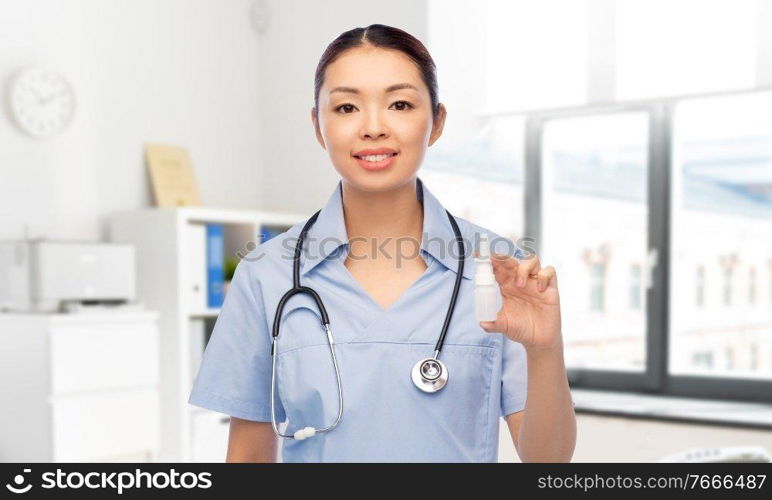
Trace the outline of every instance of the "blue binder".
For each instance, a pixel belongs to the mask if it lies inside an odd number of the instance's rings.
[[[224,281],[224,249],[223,226],[220,224],[207,224],[207,305],[211,308],[218,308],[222,306],[224,295],[223,291]]]
[[[262,224],[260,228],[260,242],[263,243],[280,234],[281,234],[290,228],[284,227],[273,226]]]

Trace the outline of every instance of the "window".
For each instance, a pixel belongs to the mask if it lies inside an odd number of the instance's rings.
[[[670,373],[674,375],[693,375],[697,373],[714,377],[772,380],[772,308],[753,308],[748,305],[756,300],[756,269],[767,267],[772,257],[772,191],[769,187],[772,183],[772,92],[755,92],[707,98],[682,100],[674,107],[671,173],[671,226],[669,360]],[[693,277],[685,274],[680,270],[694,267],[696,262],[708,262],[707,270],[716,273],[717,280],[705,282],[698,274],[698,288],[705,287],[704,298],[710,303],[712,296],[717,306],[698,311],[681,306],[682,297],[693,288]],[[705,373],[705,365],[695,361],[694,353],[703,352],[708,346],[715,354],[716,364]]]
[[[727,370],[732,370],[735,366],[735,355],[734,350],[731,346],[727,346],[725,350],[725,365]]]
[[[591,265],[590,288],[590,307],[591,311],[600,312],[604,312],[605,294],[605,264],[601,262],[596,262]]]
[[[646,313],[644,308],[631,309],[627,292],[630,286],[630,262],[645,262],[647,256],[648,204],[647,199],[649,114],[643,110],[591,116],[551,116],[535,126],[541,126],[540,159],[541,163],[540,212],[540,231],[535,237],[543,261],[552,263],[561,275],[561,306],[567,366],[605,370],[642,371],[645,366]]]
[[[631,265],[630,290],[630,307],[633,309],[641,309],[641,266],[637,264]]]
[[[692,365],[699,368],[709,369],[713,367],[713,353],[708,351],[703,351],[701,352],[695,352],[692,356]]]
[[[736,398],[767,394],[772,376],[772,308],[749,308],[746,292],[757,298],[755,283],[759,266],[771,266],[772,250],[768,234],[772,234],[772,154],[772,92],[754,92],[636,106],[608,111],[571,110],[538,113],[527,122],[535,149],[526,171],[537,178],[536,189],[526,191],[526,198],[538,195],[538,202],[526,199],[526,206],[538,209],[529,216],[543,261],[553,263],[563,277],[560,295],[574,299],[561,301],[567,369],[583,386],[619,389],[646,388],[673,394]]]
[[[724,265],[723,270],[724,279],[723,288],[723,304],[726,306],[731,306],[732,298],[733,272],[733,268],[728,265]]]
[[[698,308],[703,308],[705,304],[705,266],[698,266],[696,273],[696,286],[695,303]]]

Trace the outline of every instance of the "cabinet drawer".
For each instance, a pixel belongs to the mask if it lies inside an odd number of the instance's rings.
[[[87,391],[154,387],[158,380],[158,329],[154,322],[146,323],[105,323],[97,325],[59,326],[50,329],[51,381],[52,393],[56,395]]]
[[[52,399],[53,435],[53,461],[92,461],[111,456],[144,453],[155,453],[159,446],[159,393],[153,389],[132,391],[61,397]]]

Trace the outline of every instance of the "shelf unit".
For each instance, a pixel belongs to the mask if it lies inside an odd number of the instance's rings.
[[[213,461],[224,460],[227,441],[228,416],[187,405],[187,401],[197,369],[197,362],[219,312],[217,308],[194,307],[190,299],[191,281],[189,266],[193,253],[186,245],[187,230],[191,224],[222,223],[224,230],[225,255],[233,255],[239,250],[244,254],[260,242],[260,229],[263,225],[286,229],[305,219],[308,215],[263,211],[235,210],[203,207],[181,207],[177,208],[151,208],[113,213],[108,220],[110,239],[115,242],[132,243],[136,249],[137,283],[138,298],[149,308],[159,311],[160,349],[161,438],[159,461]],[[193,337],[201,328],[195,321],[204,321],[204,339]]]

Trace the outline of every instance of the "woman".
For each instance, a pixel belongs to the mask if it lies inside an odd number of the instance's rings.
[[[318,65],[311,118],[317,139],[342,179],[305,235],[300,270],[301,285],[314,288],[325,302],[342,386],[343,414],[337,426],[307,439],[283,439],[283,461],[497,461],[499,418],[504,416],[522,461],[570,461],[575,443],[575,418],[564,366],[557,279],[553,266],[541,267],[538,257],[498,252],[492,262],[503,304],[496,321],[478,322],[474,317],[473,278],[476,265],[471,251],[481,232],[487,232],[497,251],[506,242],[489,230],[458,217],[454,219],[465,243],[465,255],[459,255],[454,228],[444,208],[417,176],[427,148],[441,137],[447,109],[439,102],[434,62],[421,42],[399,29],[377,24],[344,32],[328,46]],[[189,402],[232,416],[227,461],[275,461],[277,440],[271,424],[271,342],[275,311],[284,293],[293,285],[293,250],[306,220],[256,248],[239,263],[204,356]],[[288,300],[280,316],[274,414],[276,422],[286,422],[286,436],[310,427],[321,429],[336,421],[339,401],[336,374],[316,303],[310,295],[296,294]],[[449,374],[446,386],[434,394],[420,391],[409,376],[416,361],[432,356],[456,281],[459,259],[465,261],[457,299],[440,356]]]

